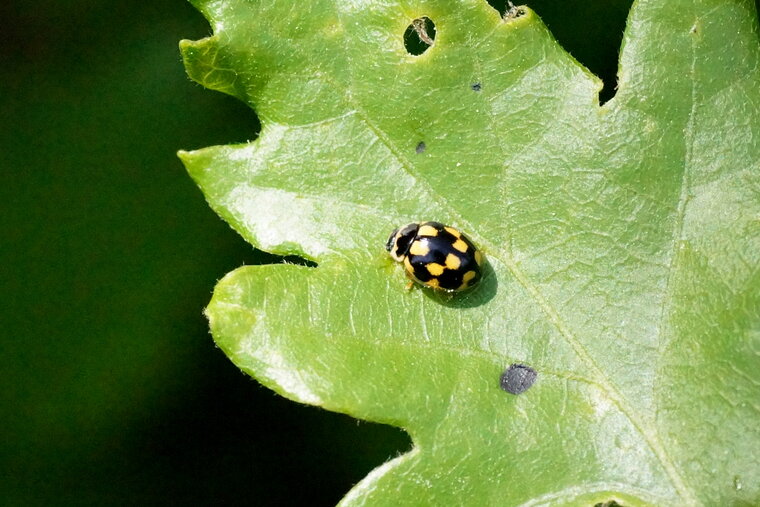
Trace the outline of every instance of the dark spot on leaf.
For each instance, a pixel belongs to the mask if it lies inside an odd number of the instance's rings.
[[[424,141],[420,141],[416,147],[415,150],[417,154],[419,154],[423,153],[426,149],[426,143],[425,145]]]
[[[624,505],[619,503],[615,500],[611,500],[606,502],[601,502],[594,505],[594,507],[624,507]]]
[[[415,56],[420,55],[426,51],[429,47],[433,45],[436,35],[435,25],[432,20],[426,17],[414,19],[404,32],[403,41],[407,52]]]
[[[471,89],[474,91],[478,92],[481,91],[481,83],[478,82],[471,85]]]
[[[537,372],[533,369],[527,366],[520,364],[513,364],[500,376],[500,387],[505,391],[512,394],[521,394],[531,387],[537,377]]]

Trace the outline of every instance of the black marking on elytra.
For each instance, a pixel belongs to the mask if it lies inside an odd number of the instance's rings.
[[[434,278],[438,279],[440,288],[450,290],[457,290],[462,284],[464,274],[469,271],[474,271],[477,275],[468,284],[473,285],[478,281],[481,275],[481,271],[473,256],[474,246],[465,236],[461,238],[468,246],[467,252],[461,252],[452,247],[457,238],[443,228],[441,224],[428,222],[424,225],[432,225],[438,229],[438,235],[434,237],[423,237],[429,249],[428,253],[424,255],[418,255],[408,254],[409,261],[413,269],[414,275],[420,282],[426,282]],[[453,254],[460,259],[460,267],[454,270],[446,269],[438,276],[431,275],[427,268],[428,264],[435,263],[445,267],[448,254]]]
[[[415,278],[421,282],[426,282],[432,279],[433,275],[426,269],[425,265],[418,262],[411,262],[411,258],[410,260],[413,270],[413,274]],[[420,256],[412,256],[416,258],[420,258]]]
[[[537,378],[537,372],[531,367],[525,365],[514,363],[500,376],[500,387],[505,391],[512,394],[521,394],[531,387]]]
[[[445,289],[457,289],[462,285],[464,272],[459,270],[453,270],[445,269],[442,274],[437,277],[439,282],[439,286]]]
[[[441,231],[445,232],[444,229],[445,226],[441,223],[433,221],[422,222],[421,226],[423,225],[427,225],[432,227],[439,231],[439,235]]]

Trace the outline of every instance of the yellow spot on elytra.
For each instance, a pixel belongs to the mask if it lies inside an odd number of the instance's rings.
[[[427,285],[433,288],[439,288],[439,283],[438,279],[432,279],[424,283]]]
[[[480,266],[481,265],[482,265],[483,260],[483,256],[481,252],[478,250],[476,250],[474,255],[476,263]]]
[[[458,240],[454,242],[452,246],[457,250],[463,253],[467,251],[468,246],[467,245],[462,239],[458,239]]]
[[[405,267],[408,272],[413,272],[413,267],[412,267],[408,257],[405,257],[404,259],[404,263]]]
[[[414,241],[411,246],[409,252],[413,255],[423,256],[428,254],[430,249],[426,241]]]
[[[444,270],[443,266],[437,263],[431,263],[426,265],[426,267],[429,273],[434,276],[438,276],[442,274]]]
[[[422,236],[426,236],[433,237],[437,236],[438,232],[438,230],[433,227],[429,225],[424,225],[419,228],[417,235]]]
[[[455,270],[459,268],[461,264],[461,261],[459,257],[453,254],[448,254],[446,258],[445,263],[446,268],[453,270]]]
[[[463,279],[463,283],[455,290],[463,290],[469,287],[469,283],[476,275],[477,274],[473,271],[469,271],[464,274]]]
[[[461,237],[461,233],[458,230],[451,227],[446,226],[444,229],[451,234],[456,238],[460,238]]]

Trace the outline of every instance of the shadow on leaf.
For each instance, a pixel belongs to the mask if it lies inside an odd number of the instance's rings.
[[[495,273],[489,262],[486,262],[482,268],[483,276],[481,281],[472,288],[462,292],[452,293],[442,292],[427,288],[421,288],[425,296],[444,306],[452,308],[472,308],[480,306],[489,302],[496,294],[498,285],[498,281]]]

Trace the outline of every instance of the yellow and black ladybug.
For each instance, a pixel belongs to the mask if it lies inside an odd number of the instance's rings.
[[[408,224],[393,231],[387,241],[386,248],[394,260],[404,263],[407,274],[416,282],[432,288],[451,292],[463,290],[473,286],[481,279],[484,256],[465,235],[456,229],[437,222],[428,221]]]

